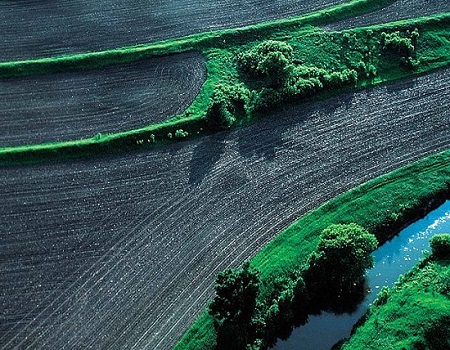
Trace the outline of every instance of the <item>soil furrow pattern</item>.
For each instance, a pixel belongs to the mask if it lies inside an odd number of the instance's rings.
[[[205,59],[198,53],[185,53],[176,55],[151,59],[144,61],[82,72],[61,73],[0,80],[0,146],[12,146],[24,144],[60,141],[91,137],[99,133],[109,133],[134,129],[165,120],[184,111],[194,100],[206,78],[206,70]]]
[[[429,154],[450,147],[450,70],[442,70],[428,75],[389,85],[290,108],[266,118],[251,126],[161,148],[117,156],[1,169],[0,192],[0,349],[169,349],[200,313],[213,295],[213,281],[218,272],[230,266],[235,266],[253,255],[280,230],[302,215],[340,193],[374,177]]]
[[[125,46],[145,43],[217,29],[230,28],[307,13],[311,11],[342,3],[347,0],[314,0],[310,1],[300,0],[271,1],[261,0],[210,0],[135,0],[131,1],[105,0],[87,2],[78,0],[52,2],[37,0],[9,0],[0,2],[0,61],[6,61],[50,56],[62,54],[102,50]]]
[[[450,11],[450,1],[434,0],[399,0],[394,3],[379,10],[359,16],[343,20],[326,26],[325,28],[332,30],[342,30],[364,26],[386,23],[404,19],[407,19],[435,14]]]

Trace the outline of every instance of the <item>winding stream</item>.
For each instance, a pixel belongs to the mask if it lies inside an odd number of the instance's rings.
[[[325,312],[317,316],[310,316],[307,323],[303,326],[296,328],[288,339],[284,341],[279,339],[273,349],[278,350],[292,350],[296,349],[309,350],[328,350],[341,339],[349,336],[353,326],[365,312],[383,286],[392,286],[400,274],[404,274],[412,268],[423,255],[422,250],[429,249],[429,239],[437,233],[450,233],[450,201],[446,201],[443,205],[431,212],[425,217],[415,222],[404,229],[395,237],[374,252],[374,268],[368,271],[367,276],[369,291],[364,300],[353,313],[337,314]]]

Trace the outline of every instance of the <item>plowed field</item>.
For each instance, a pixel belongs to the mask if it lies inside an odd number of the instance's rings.
[[[259,0],[240,1],[232,0],[176,0],[144,0],[122,1],[116,0],[86,1],[76,0],[55,2],[36,0],[9,0],[0,2],[0,61],[5,61],[48,56],[65,53],[71,53],[105,49],[155,41],[215,29],[236,27],[273,19],[279,19],[312,11],[345,2],[347,0],[314,0],[310,1],[298,0],[273,1]]]
[[[0,348],[5,349],[168,349],[196,318],[213,294],[213,280],[218,272],[253,255],[281,229],[306,212],[347,189],[430,153],[450,147],[450,69],[422,77],[296,107],[266,118],[252,126],[154,150],[106,158],[1,169],[0,192]]]
[[[192,102],[197,95],[206,77],[205,61],[200,54],[187,53],[178,55],[151,59],[151,60],[76,73],[62,73],[0,80],[0,146],[6,146],[67,140],[93,136],[98,133],[118,132],[145,126],[152,123],[161,121],[184,111]]]
[[[434,0],[399,0],[394,3],[380,10],[369,13],[364,15],[351,18],[328,25],[326,28],[333,30],[341,30],[376,24],[381,24],[403,19],[407,19],[435,14],[437,13],[450,11],[450,1]]]

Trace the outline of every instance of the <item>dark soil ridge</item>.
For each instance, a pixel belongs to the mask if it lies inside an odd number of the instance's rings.
[[[397,83],[295,107],[266,118],[251,126],[153,150],[120,156],[2,169],[0,209],[0,291],[0,342],[2,349],[106,348],[111,349],[136,348],[169,349],[202,311],[213,294],[213,281],[218,272],[241,263],[254,255],[283,228],[310,210],[350,188],[427,155],[450,147],[450,69]]]

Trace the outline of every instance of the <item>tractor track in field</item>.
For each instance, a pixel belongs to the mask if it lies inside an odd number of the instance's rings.
[[[413,79],[294,107],[267,117],[251,126],[153,150],[145,150],[125,155],[1,169],[0,192],[0,349],[169,349],[202,311],[213,294],[213,281],[218,272],[230,266],[236,266],[255,254],[282,229],[307,212],[335,196],[361,183],[429,154],[450,147],[450,70],[446,69]]]
[[[326,25],[324,28],[338,31],[359,27],[385,23],[406,19],[432,15],[433,14],[450,11],[450,1],[432,0],[399,0],[394,3],[381,9],[365,14]]]
[[[206,69],[205,60],[199,53],[185,53],[176,55],[161,57],[129,64],[117,65],[106,68],[81,72],[68,72],[0,80],[0,146],[6,146],[70,140],[91,137],[99,133],[110,133],[134,129],[165,120],[182,112],[190,105],[199,92],[206,78]]]
[[[253,0],[240,1],[232,0],[181,0],[177,1],[163,0],[136,0],[124,2],[116,0],[89,2],[78,0],[66,0],[54,2],[35,0],[9,0],[0,2],[0,31],[1,35],[0,48],[0,61],[7,61],[102,50],[157,41],[210,30],[239,27],[245,25],[302,14],[345,2],[347,0],[316,0],[312,1],[296,0],[277,1]]]

